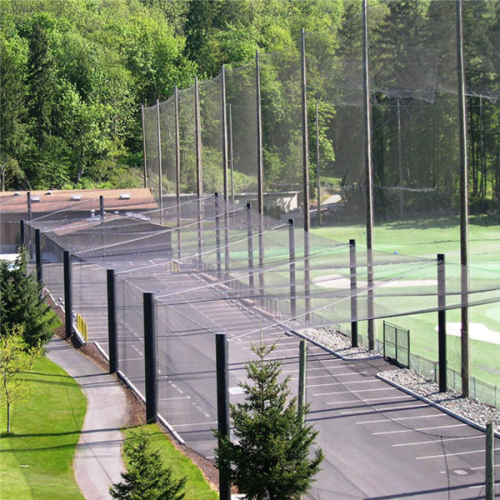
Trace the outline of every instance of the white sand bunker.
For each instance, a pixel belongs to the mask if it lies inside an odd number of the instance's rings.
[[[478,340],[486,342],[500,345],[500,332],[491,330],[485,325],[481,323],[469,323],[470,338],[474,340]],[[447,322],[446,325],[447,334],[455,336],[461,336],[461,322]],[[436,332],[438,329],[438,325],[435,328]]]
[[[324,288],[328,288],[343,289],[343,290],[350,289],[350,279],[340,275],[328,275],[315,278],[313,281],[316,285]],[[396,280],[388,282],[386,281],[374,281],[375,287],[382,286],[385,288],[415,287],[432,286],[437,286],[437,280],[429,279],[431,280]],[[356,285],[360,288],[367,288],[367,281],[358,280]]]

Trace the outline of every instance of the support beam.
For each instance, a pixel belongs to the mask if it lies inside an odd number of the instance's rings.
[[[116,373],[119,369],[119,360],[118,351],[117,332],[116,309],[115,273],[114,269],[107,269],[107,302],[108,324],[109,363],[109,371],[111,374]]]
[[[460,159],[460,250],[461,272],[461,356],[462,396],[469,397],[470,391],[470,349],[468,296],[469,284],[469,271],[468,266],[469,244],[468,199],[468,183],[467,123],[466,116],[465,83],[464,56],[462,0],[456,0],[457,61],[458,81],[458,100]]]
[[[439,372],[438,376],[439,384],[439,392],[446,392],[447,388],[447,349],[446,326],[446,287],[445,264],[445,254],[438,254],[437,259],[438,300],[438,342],[439,364]]]
[[[73,333],[72,300],[72,287],[71,264],[71,253],[67,250],[63,250],[63,263],[64,285],[64,296],[65,318],[65,334],[67,339],[71,337]]]
[[[356,244],[355,239],[349,240],[350,270],[350,289],[351,295],[350,299],[351,315],[351,343],[352,347],[358,347],[358,325],[357,318],[358,314],[357,299],[357,267]]]
[[[216,336],[216,356],[217,388],[217,414],[219,442],[218,440],[219,451],[221,448],[221,440],[224,439],[230,440],[230,426],[229,403],[229,375],[228,352],[228,342],[225,334],[219,333]],[[231,500],[231,486],[229,473],[229,463],[223,462],[219,470],[219,494],[220,500]]]
[[[154,293],[147,292],[143,294],[144,331],[145,369],[145,375],[146,419],[147,423],[155,423],[157,420],[157,371],[156,364],[157,360],[156,355],[155,315]]]

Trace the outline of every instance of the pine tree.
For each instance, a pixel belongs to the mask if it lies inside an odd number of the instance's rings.
[[[174,479],[171,468],[164,466],[158,450],[154,451],[150,450],[150,436],[147,430],[142,427],[125,442],[124,452],[128,462],[127,472],[121,474],[123,481],[112,486],[110,492],[113,498],[119,500],[181,500],[185,497],[184,489],[187,478]]]
[[[55,329],[61,324],[58,317],[44,301],[40,299],[42,292],[42,287],[38,282],[34,273],[28,273],[28,259],[26,249],[21,249],[20,255],[11,269],[6,261],[0,262],[0,309],[2,313],[2,320],[0,326],[0,336],[4,337],[18,325],[22,326],[24,339],[28,346],[33,347],[44,344],[50,340]]]
[[[302,413],[297,412],[297,398],[289,398],[289,376],[282,382],[277,382],[282,370],[282,362],[274,360],[269,361],[265,358],[274,350],[274,346],[252,346],[253,352],[260,358],[247,364],[248,382],[241,384],[247,397],[245,402],[231,406],[230,412],[234,427],[235,443],[222,437],[220,450],[216,450],[216,462],[219,469],[226,470],[231,477],[233,484],[251,500],[282,500],[297,499],[310,489],[324,457],[321,448],[315,451],[313,458],[310,458],[310,447],[314,444],[317,433],[311,426],[303,423],[304,416],[310,411],[307,404]]]

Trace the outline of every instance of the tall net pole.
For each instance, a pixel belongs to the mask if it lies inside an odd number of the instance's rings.
[[[175,151],[176,173],[176,199],[178,206],[180,203],[180,199],[181,189],[180,185],[181,173],[181,165],[180,142],[179,112],[179,90],[177,86],[175,88],[175,113],[174,117],[175,121]]]
[[[316,165],[317,187],[317,209],[318,225],[321,225],[321,193],[320,189],[321,185],[320,164],[320,154],[319,131],[319,117],[318,102],[316,102],[315,132],[316,134]]]
[[[143,172],[144,180],[143,182],[144,188],[147,188],[147,165],[146,144],[146,134],[145,130],[144,111],[144,104],[142,104],[141,107],[141,119],[142,125],[143,147]]]
[[[197,180],[196,191],[198,207],[198,261],[201,271],[202,260],[203,242],[202,203],[201,199],[203,186],[202,171],[202,149],[201,126],[200,104],[199,93],[199,87],[198,78],[195,76],[195,130],[196,154]]]
[[[223,64],[221,67],[221,106],[222,128],[222,136],[223,144],[222,142],[223,164],[223,191],[224,201],[227,202],[228,198],[228,145],[227,122],[226,97],[226,78],[225,67]]]
[[[469,397],[470,391],[470,350],[469,327],[468,293],[469,285],[468,254],[469,250],[468,205],[468,168],[467,145],[467,131],[465,89],[464,56],[463,33],[462,0],[456,0],[457,63],[458,76],[459,110],[460,173],[460,249],[461,271],[461,354],[462,396]]]
[[[259,234],[258,238],[259,242],[259,265],[260,269],[259,278],[259,287],[260,295],[264,295],[265,286],[263,269],[264,267],[264,246],[263,225],[264,203],[264,180],[263,157],[262,117],[261,96],[261,79],[259,53],[257,50],[256,52],[255,60],[256,64],[256,108],[257,126],[257,148],[258,202],[259,226]]]
[[[160,216],[160,220],[163,220],[163,207],[162,186],[162,160],[161,139],[161,135],[160,112],[160,106],[159,99],[157,99],[157,124],[158,146],[158,186],[159,194]]]
[[[304,281],[306,321],[310,320],[309,313],[311,309],[310,284],[310,269],[309,256],[310,245],[309,236],[310,222],[309,163],[308,156],[309,152],[308,131],[308,112],[307,89],[306,45],[304,27],[301,30],[301,80],[302,114],[302,137],[303,183],[304,215]]]
[[[374,310],[373,285],[373,228],[374,224],[373,205],[373,168],[371,138],[372,133],[371,124],[370,92],[369,71],[368,36],[367,0],[363,0],[363,76],[364,98],[364,115],[365,163],[365,173],[366,177],[365,181],[366,197],[366,228],[367,260],[368,296],[368,337],[369,349],[373,350],[375,347]]]

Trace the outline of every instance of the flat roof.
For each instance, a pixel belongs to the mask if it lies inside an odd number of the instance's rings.
[[[76,190],[44,190],[30,191],[32,199],[31,207],[32,213],[48,213],[60,210],[82,211],[99,210],[99,197],[104,196],[104,207],[106,211],[117,210],[146,210],[159,208],[149,188],[134,188],[132,189],[98,189]],[[27,213],[27,191],[10,191],[0,193],[0,214],[17,213]],[[130,199],[120,199],[120,195],[130,194]],[[39,198],[39,201],[33,201],[33,197]],[[82,197],[73,201],[72,197]]]

